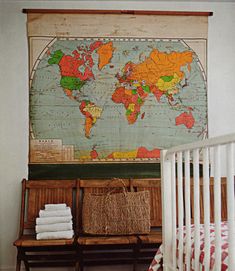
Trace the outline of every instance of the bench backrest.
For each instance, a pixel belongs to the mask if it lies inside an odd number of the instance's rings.
[[[84,195],[88,193],[97,194],[101,194],[111,192],[115,193],[120,192],[124,189],[128,190],[126,191],[130,191],[130,180],[128,179],[81,179],[77,184],[78,190],[80,190],[79,194],[78,192],[78,198],[79,196],[78,202],[80,203],[78,207],[77,205],[77,210],[78,214],[77,217],[78,233],[82,233],[83,232],[82,225],[82,204]]]
[[[137,191],[141,191],[148,190],[150,193],[150,219],[151,227],[161,227],[162,225],[162,210],[161,205],[162,207],[161,192],[161,182],[160,178],[149,178],[147,179],[131,179],[131,186]]]
[[[71,208],[74,220],[75,223],[76,214],[75,210],[76,204],[76,180],[29,180],[23,179],[22,184],[22,197],[21,214],[20,233],[22,234],[24,230],[29,229],[34,229],[36,220],[39,214],[40,209],[44,209],[44,204],[50,204],[65,203]]]
[[[222,177],[221,180],[221,221],[226,221],[227,219],[227,181],[225,177]],[[210,179],[209,191],[210,189],[210,222],[214,224],[214,179],[212,176]],[[204,223],[204,209],[203,190],[203,180],[200,180],[200,223]],[[194,192],[193,185],[193,178],[191,181],[191,209],[192,223],[194,223],[194,210],[193,205],[194,207],[193,194],[193,190]]]

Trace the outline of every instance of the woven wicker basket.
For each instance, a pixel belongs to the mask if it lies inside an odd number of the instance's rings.
[[[84,233],[102,235],[119,235],[142,234],[146,234],[150,232],[150,196],[149,191],[131,192],[124,191],[121,193],[93,195],[95,194],[86,194],[83,199],[83,208],[82,213],[83,229]]]

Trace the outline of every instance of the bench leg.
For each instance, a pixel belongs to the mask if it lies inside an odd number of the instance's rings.
[[[136,244],[134,244],[133,247],[133,271],[136,271],[137,269],[137,264],[139,252],[139,247],[138,243]]]
[[[80,271],[80,268],[79,261],[76,261],[75,267],[75,271]]]
[[[79,246],[79,271],[83,271],[84,267],[83,256],[83,251],[82,246]]]
[[[16,271],[20,271],[21,265],[21,259],[17,258],[19,257],[17,255],[16,269]]]
[[[27,256],[25,250],[21,248],[21,259],[23,259],[25,267],[25,269],[26,271],[30,271],[29,265],[27,260]]]
[[[25,269],[26,271],[30,271],[28,263],[25,259],[24,261]]]
[[[21,267],[21,263],[23,252],[21,248],[17,247],[17,258],[16,267],[16,271],[20,271]]]
[[[79,252],[79,248],[80,247],[76,246],[76,260],[75,267],[75,271],[80,271],[80,261]]]

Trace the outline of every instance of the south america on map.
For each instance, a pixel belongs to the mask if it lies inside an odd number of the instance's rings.
[[[103,38],[55,38],[48,46],[42,49],[35,63],[31,77],[29,114],[30,120],[30,163],[65,163],[124,161],[143,161],[160,159],[160,150],[177,145],[192,142],[204,138],[207,133],[207,95],[205,70],[196,52],[184,40],[163,39]]]

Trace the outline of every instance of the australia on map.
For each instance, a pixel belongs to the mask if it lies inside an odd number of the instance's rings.
[[[205,66],[196,50],[192,39],[189,43],[181,39],[163,39],[109,38],[56,38],[41,49],[35,62],[30,80],[30,103],[29,107],[30,127],[30,163],[66,163],[124,161],[149,161],[159,159],[161,150],[169,147],[202,139],[207,136],[207,98]]]

